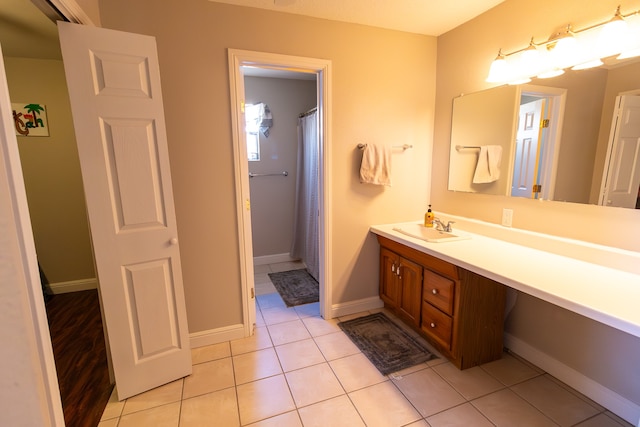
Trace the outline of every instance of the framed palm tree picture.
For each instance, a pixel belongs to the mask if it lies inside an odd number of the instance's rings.
[[[47,113],[45,105],[37,103],[12,103],[13,115],[15,127],[16,135],[21,136],[49,136],[49,130],[47,118]]]

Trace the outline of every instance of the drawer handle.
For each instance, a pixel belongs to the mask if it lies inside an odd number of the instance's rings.
[[[438,293],[437,289],[432,289],[432,294],[436,295]]]
[[[436,326],[437,325],[433,322],[430,323],[431,328],[435,328]]]

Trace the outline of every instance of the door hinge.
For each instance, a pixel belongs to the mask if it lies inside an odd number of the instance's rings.
[[[548,128],[550,125],[550,120],[548,119],[542,119],[540,125],[541,128]]]
[[[240,103],[241,111],[241,113],[245,114],[245,102],[243,99]]]
[[[542,186],[540,184],[537,184],[533,185],[533,192],[536,193],[540,193],[542,190]]]
[[[254,288],[251,288],[251,298],[254,299],[255,297],[255,293]]]

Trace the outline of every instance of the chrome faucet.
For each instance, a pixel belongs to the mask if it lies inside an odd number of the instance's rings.
[[[433,223],[436,224],[436,229],[439,231],[448,232],[452,232],[452,224],[456,223],[454,222],[456,221],[449,221],[446,225],[438,218],[434,218]]]

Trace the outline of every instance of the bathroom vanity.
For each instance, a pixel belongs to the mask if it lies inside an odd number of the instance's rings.
[[[462,369],[499,358],[502,350],[502,335],[506,287],[515,289],[640,338],[640,311],[636,308],[640,297],[640,254],[581,242],[487,224],[479,224],[461,217],[445,217],[456,221],[455,233],[467,235],[468,239],[445,242],[431,242],[400,232],[417,223],[388,224],[370,227],[380,243],[380,296],[386,306],[422,335],[457,366]]]
[[[383,236],[377,235],[380,246],[380,294],[385,306],[422,335],[444,355],[450,359],[460,370],[499,359],[503,350],[503,319],[506,293],[504,285]]]

